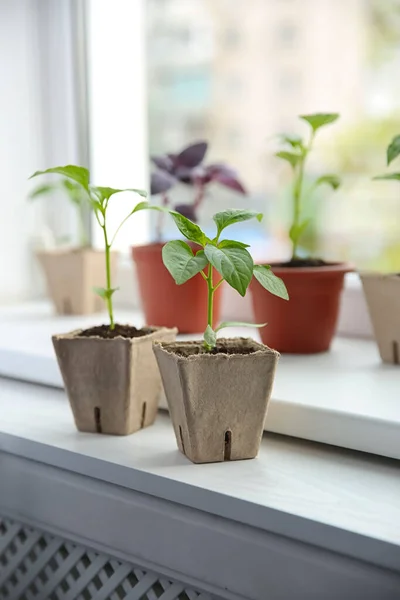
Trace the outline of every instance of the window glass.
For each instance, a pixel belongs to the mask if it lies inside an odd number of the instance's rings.
[[[306,193],[305,212],[316,219],[307,230],[303,240],[306,249],[330,259],[351,259],[360,267],[400,268],[400,186],[393,182],[374,182],[372,176],[386,172],[385,149],[392,137],[400,132],[400,0],[293,0],[289,2],[265,0],[147,0],[147,36],[150,153],[177,152],[187,144],[204,138],[209,144],[206,162],[226,162],[237,170],[250,194],[246,198],[215,185],[211,186],[200,212],[200,223],[211,228],[211,214],[228,206],[255,208],[267,214],[263,224],[251,223],[238,226],[238,235],[248,236],[266,253],[272,253],[278,241],[285,250],[291,211],[291,175],[289,167],[273,156],[279,145],[277,134],[282,132],[308,135],[307,127],[297,119],[297,115],[318,112],[340,112],[340,120],[320,132],[308,168],[308,176],[312,179],[323,173],[338,173],[343,178],[343,186],[336,192],[322,186],[316,194]],[[188,202],[194,196],[191,188],[180,186],[172,194],[177,203]],[[167,224],[166,237],[174,235],[173,227]]]

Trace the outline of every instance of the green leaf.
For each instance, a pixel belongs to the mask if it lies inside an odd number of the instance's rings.
[[[289,231],[289,236],[292,241],[292,242],[296,243],[300,238],[303,233],[310,223],[312,219],[308,219],[297,225],[292,225]]]
[[[131,214],[143,210],[150,209],[153,207],[146,201],[141,201],[133,209]]]
[[[35,199],[43,195],[45,195],[53,191],[57,186],[53,184],[46,184],[38,186],[31,191],[29,195],[29,199]]]
[[[221,248],[228,247],[247,248],[249,247],[249,245],[238,241],[230,240],[225,239],[218,243],[218,247]]]
[[[216,345],[217,338],[216,337],[216,332],[212,329],[210,325],[207,325],[207,327],[205,331],[203,336],[207,349],[211,349],[215,347]]]
[[[340,115],[337,113],[315,113],[317,114],[305,115],[300,115],[300,118],[308,123],[312,128],[313,132],[316,132],[319,128],[332,123],[338,119]]]
[[[30,178],[30,179],[39,175],[48,174],[58,174],[71,179],[75,181],[82,186],[85,190],[89,191],[89,170],[85,168],[80,166],[70,165],[56,167],[41,171],[36,171]]]
[[[283,281],[273,273],[270,266],[266,265],[255,265],[254,268],[254,275],[258,282],[268,291],[272,294],[288,301],[289,296],[285,285]]]
[[[340,178],[336,175],[332,174],[328,174],[320,177],[316,180],[315,184],[316,186],[320,185],[325,184],[329,185],[335,190],[340,187],[341,183],[341,182]]]
[[[376,176],[372,179],[375,180],[400,180],[400,173],[398,172],[396,173],[389,173],[384,175]]]
[[[252,278],[253,270],[253,259],[247,250],[243,248],[231,247],[218,248],[207,243],[205,250],[205,254],[209,261],[227,282],[232,287],[238,291],[241,296],[244,296]]]
[[[275,156],[284,160],[290,163],[294,169],[302,158],[301,154],[296,154],[291,152],[285,151],[280,151],[276,153],[275,152]]]
[[[222,322],[216,329],[215,331],[217,332],[224,328],[233,327],[244,327],[257,328],[261,328],[267,325],[267,323],[260,324],[256,324],[245,322]]]
[[[169,212],[174,220],[180,232],[189,240],[197,243],[204,246],[206,242],[206,237],[204,233],[199,226],[194,223],[179,213],[171,210],[167,212]]]
[[[70,200],[76,204],[80,204],[83,199],[83,194],[81,185],[69,179],[63,179],[61,182],[62,187],[63,187],[69,196]]]
[[[108,289],[100,287],[93,287],[93,291],[99,296],[104,299],[112,298],[110,297],[120,288],[114,288]]]
[[[282,134],[280,137],[281,141],[290,145],[292,148],[301,150],[303,152],[305,149],[302,139],[298,136],[292,135]]]
[[[387,165],[391,165],[390,164],[396,157],[400,155],[400,135],[398,135],[393,138],[387,149]]]
[[[212,217],[217,226],[218,230],[218,236],[225,228],[238,222],[249,220],[255,218],[256,218],[260,223],[263,217],[262,213],[255,211],[243,209],[227,209],[227,210],[217,213]]]
[[[180,240],[177,240],[166,243],[162,250],[162,257],[165,266],[175,280],[176,284],[181,285],[203,270],[207,266],[208,261],[203,251],[199,251],[195,256],[189,245]]]
[[[145,198],[147,197],[147,191],[140,189],[134,189],[130,188],[126,189],[118,189],[107,187],[92,186],[90,191],[94,191],[99,198],[100,201],[108,200],[113,195],[117,193],[130,191],[136,193],[141,196]]]

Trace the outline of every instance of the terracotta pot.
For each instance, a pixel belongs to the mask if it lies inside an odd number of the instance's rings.
[[[243,354],[218,353],[214,355],[209,353],[193,354],[202,342],[154,343],[154,350],[159,366],[178,447],[193,463],[203,463],[254,458],[258,452],[279,354],[251,339],[238,338],[219,340],[219,345],[228,349],[240,343],[243,348]],[[178,354],[183,350],[189,357]],[[250,349],[251,353],[244,352]]]
[[[264,343],[283,353],[295,353],[302,354],[323,352],[329,349],[336,328],[340,302],[340,296],[344,281],[344,275],[353,269],[348,265],[343,263],[316,267],[307,267],[293,268],[276,266],[272,265],[273,272],[283,279],[289,294],[289,302],[268,293],[254,277],[250,285],[255,319],[256,323],[268,323],[260,332],[261,338]]]
[[[177,329],[160,328],[147,335],[131,339],[120,337],[109,339],[98,337],[79,337],[80,330],[52,337],[54,348],[74,417],[77,429],[81,431],[121,435],[130,434],[152,424],[155,419],[162,387],[159,371],[152,349],[152,343],[156,340],[174,341]]]
[[[132,254],[136,267],[142,304],[146,319],[146,323],[151,323],[158,326],[177,327],[180,333],[194,333],[203,332],[207,326],[207,287],[206,283],[200,274],[194,277],[184,284],[177,286],[172,277],[165,267],[162,260],[162,243],[142,246],[132,247]],[[217,324],[220,320],[220,312],[223,283],[214,294],[214,323]],[[220,278],[219,274],[214,270],[214,281],[217,282]],[[194,248],[200,248],[194,244],[189,244]]]
[[[38,252],[37,255],[44,271],[49,295],[53,302],[58,314],[71,315],[83,315],[90,314],[104,310],[104,300],[93,292],[93,287],[104,287],[106,282],[104,252],[95,250],[91,248],[78,248],[74,249],[64,249]],[[114,279],[116,273],[118,252],[111,252],[111,271]]]
[[[400,364],[400,274],[384,274],[364,273],[360,275],[363,286],[372,323],[381,358],[383,362],[395,364]]]

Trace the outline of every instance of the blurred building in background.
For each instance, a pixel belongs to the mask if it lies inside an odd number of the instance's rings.
[[[278,141],[274,136],[281,131],[306,132],[296,115],[313,112],[340,112],[340,123],[325,130],[320,137],[311,167],[316,173],[321,169],[336,170],[346,177],[341,191],[333,196],[326,190],[327,199],[319,197],[309,208],[317,217],[323,237],[316,241],[311,230],[309,243],[329,254],[340,253],[356,260],[361,265],[368,264],[379,255],[379,260],[386,261],[385,252],[393,253],[393,245],[400,236],[400,193],[394,184],[371,183],[371,177],[385,169],[385,147],[392,136],[400,130],[400,112],[395,103],[400,96],[400,81],[397,75],[400,67],[400,2],[395,0],[148,0],[147,20],[149,126],[150,152],[173,151],[196,139],[207,139],[210,144],[209,160],[225,160],[238,169],[251,194],[250,205],[268,213],[267,227],[277,235],[284,231],[290,209],[287,191],[290,173],[274,156]],[[216,189],[213,196],[221,208],[225,205],[243,205],[243,199],[228,197],[225,192]],[[205,222],[215,211],[215,202],[209,202],[202,211]],[[374,146],[368,145],[371,127],[381,134],[374,137]],[[375,202],[379,201],[380,211],[378,220]]]

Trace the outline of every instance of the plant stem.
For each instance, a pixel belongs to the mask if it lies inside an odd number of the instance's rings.
[[[110,256],[110,252],[111,246],[108,242],[108,239],[106,227],[105,216],[104,217],[104,226],[102,227],[103,231],[105,246],[106,268],[106,290],[108,294],[105,299],[110,321],[110,328],[112,331],[115,327],[113,312],[112,298],[110,294],[111,286],[111,279]]]
[[[299,225],[301,213],[301,201],[305,166],[305,162],[308,155],[311,150],[314,137],[314,132],[312,132],[308,146],[305,149],[299,165],[297,177],[294,182],[293,197],[294,202],[293,207],[293,225],[296,229]],[[299,237],[295,237],[292,243],[292,256],[291,260],[295,260],[298,258],[297,254]]]
[[[194,209],[197,209],[201,204],[204,198],[205,187],[204,184],[200,183],[197,187],[197,191],[195,196],[194,203],[193,202]]]
[[[213,265],[209,264],[208,274],[207,278],[208,294],[208,324],[212,329],[213,327],[213,301],[214,291],[215,291],[213,287],[213,273],[212,266]]]

